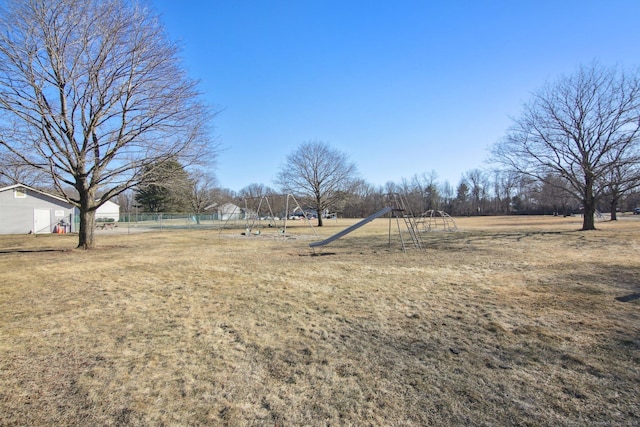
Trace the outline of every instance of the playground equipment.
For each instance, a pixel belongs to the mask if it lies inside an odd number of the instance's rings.
[[[227,227],[230,220],[239,216],[245,221],[245,231],[243,235],[249,236],[262,234],[258,228],[265,228],[264,221],[267,223],[266,227],[277,230],[280,236],[286,238],[287,222],[291,213],[295,211],[302,213],[299,216],[304,219],[315,235],[318,235],[309,218],[304,210],[292,194],[286,194],[285,201],[284,211],[282,216],[275,216],[269,198],[274,196],[248,197],[243,199],[244,205],[244,211],[235,204],[233,210],[227,217],[219,232],[221,234]],[[290,209],[290,205],[295,204],[295,208]],[[250,203],[248,202],[258,200],[258,203]],[[265,206],[268,210],[268,214],[264,212]]]
[[[364,219],[325,239],[321,241],[310,243],[309,247],[314,248],[326,245],[334,241],[372,221],[390,212],[393,214],[389,217],[389,245],[391,245],[391,222],[395,218],[403,252],[406,252],[405,235],[408,234],[410,240],[416,249],[422,249],[423,245],[422,239],[419,233],[418,224],[415,217],[407,208],[407,204],[402,196],[398,194],[387,195],[388,201],[394,207],[388,206]],[[402,220],[406,229],[404,232],[400,224]]]
[[[268,227],[273,228],[279,228],[278,225],[280,218],[275,216],[268,197],[263,195],[259,200],[257,207],[254,212],[248,205],[248,200],[257,199],[257,198],[244,198],[245,208],[246,229],[250,232],[256,225],[256,221],[260,226],[263,220],[268,221]],[[262,215],[262,208],[264,202],[268,208],[268,216]]]
[[[393,209],[389,207],[386,207],[375,213],[353,225],[328,238],[321,241],[315,242],[310,243],[309,247],[314,247],[323,246],[359,228],[377,218],[384,215]]]
[[[420,228],[420,231],[424,231],[428,232],[433,231],[456,231],[457,227],[453,218],[444,211],[434,210],[428,210],[421,215],[416,221]]]
[[[287,220],[289,215],[289,202],[292,198],[296,205],[296,209],[300,210],[304,219],[311,229],[316,236],[318,235],[315,229],[311,223],[306,213],[293,195],[294,194],[288,194],[286,198],[285,208],[285,212],[284,227],[282,231],[283,237],[286,237]]]
[[[403,236],[403,232],[400,225],[400,217],[403,221],[407,232],[411,241],[416,249],[422,249],[423,245],[422,239],[418,230],[418,224],[415,217],[409,208],[405,199],[399,193],[392,193],[387,195],[387,197],[391,203],[395,205],[394,213],[403,251],[406,252],[405,240]],[[390,217],[389,228],[389,245],[391,245],[391,219]]]

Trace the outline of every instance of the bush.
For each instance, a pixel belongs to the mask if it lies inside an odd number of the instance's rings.
[[[103,217],[102,218],[98,218],[97,217],[96,222],[104,222],[106,223],[115,222],[115,218]]]

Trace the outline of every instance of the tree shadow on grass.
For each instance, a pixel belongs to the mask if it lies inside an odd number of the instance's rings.
[[[638,268],[633,266],[627,266],[618,264],[603,263],[592,263],[594,270],[578,272],[573,271],[561,279],[565,283],[574,283],[577,285],[572,288],[574,292],[580,292],[592,294],[608,294],[613,288],[615,293],[623,293],[623,295],[614,297],[615,300],[621,302],[630,302],[640,299],[640,282],[638,282]],[[566,270],[570,270],[569,266]]]
[[[71,249],[49,248],[42,248],[24,249],[17,248],[13,249],[0,249],[0,254],[23,253],[36,253],[57,252],[65,252],[72,251]]]
[[[635,300],[640,299],[640,293],[633,293],[628,295],[617,297],[614,299],[620,302],[630,302]]]
[[[336,252],[314,252],[316,251],[309,253],[301,253],[297,255],[302,256],[307,256],[316,257],[323,256],[336,255]]]

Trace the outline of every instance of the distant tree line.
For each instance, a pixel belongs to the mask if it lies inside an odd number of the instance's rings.
[[[362,180],[356,189],[345,202],[340,214],[349,217],[364,217],[379,209],[388,203],[387,195],[393,193],[404,195],[411,213],[418,215],[430,210],[439,210],[455,216],[504,215],[580,215],[584,211],[580,200],[562,189],[562,179],[556,178],[557,182],[550,185],[547,181],[553,181],[553,177],[548,177],[545,182],[503,171],[473,169],[463,174],[457,185],[453,186],[447,181],[438,182],[436,172],[415,175],[398,183],[389,182],[383,186],[374,186]],[[618,210],[629,211],[640,205],[640,188],[626,193],[617,201]],[[612,199],[618,195],[603,192],[596,207],[600,212],[610,212]]]
[[[583,210],[581,201],[565,189],[562,177],[547,176],[543,182],[508,171],[473,169],[464,173],[457,185],[453,185],[448,181],[440,181],[435,171],[414,175],[399,182],[388,182],[383,186],[370,184],[363,179],[355,179],[351,190],[338,203],[327,205],[326,210],[344,217],[365,217],[389,204],[388,194],[399,194],[404,197],[412,214],[418,215],[430,210],[438,210],[456,216],[507,215],[581,215]],[[203,179],[201,175],[188,173],[182,168],[182,173],[174,174],[172,179],[159,183],[142,185],[133,192],[121,194],[118,201],[123,211],[128,211],[202,214],[228,202],[255,212],[272,213],[277,216],[284,212],[286,191],[254,182],[238,191],[218,187],[214,178]],[[640,187],[621,193],[603,191],[595,208],[604,213],[611,212],[612,200],[616,199],[616,210],[626,212],[640,206]],[[305,195],[292,193],[306,207],[314,209],[313,200]]]
[[[406,200],[411,213],[418,215],[430,210],[439,210],[455,216],[502,215],[579,215],[583,213],[582,201],[572,194],[565,179],[560,175],[549,174],[540,180],[511,170],[472,169],[463,174],[457,184],[439,180],[436,171],[417,174],[397,182],[388,182],[384,185],[374,185],[355,175],[351,177],[348,190],[340,190],[339,196],[321,209],[345,217],[365,217],[389,204],[388,194],[401,194]],[[237,191],[218,187],[216,178],[211,171],[184,167],[177,161],[169,161],[153,167],[153,172],[148,174],[148,178],[133,189],[119,194],[116,200],[123,212],[186,213],[197,215],[209,213],[228,202],[251,211],[278,216],[285,212],[285,194],[294,194],[301,204],[315,211],[314,198],[292,188],[272,187],[259,183],[253,183]],[[640,206],[640,190],[637,186],[617,187],[612,183],[602,186],[595,209],[603,212],[630,211]],[[54,191],[53,187],[47,187],[35,176],[25,174],[22,182],[43,190]],[[0,178],[0,184],[7,185],[17,181],[8,179],[6,175]]]

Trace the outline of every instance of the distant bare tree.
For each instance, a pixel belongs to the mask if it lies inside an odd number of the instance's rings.
[[[484,213],[484,206],[486,202],[489,184],[486,174],[481,170],[477,169],[473,169],[466,172],[463,177],[464,182],[468,186],[471,206],[473,213],[476,214]]]
[[[576,208],[576,200],[567,189],[568,185],[567,181],[562,176],[556,175],[546,176],[539,189],[537,198],[542,208],[548,207],[551,208],[554,214],[562,213],[564,215],[568,215]]]
[[[423,190],[425,205],[425,210],[436,210],[440,209],[441,197],[438,182],[438,175],[433,169],[429,174],[423,173],[422,176],[422,180]]]
[[[623,197],[631,192],[640,186],[640,163],[621,162],[613,166],[604,178],[603,188],[604,196],[608,200],[610,211],[610,218],[612,221],[617,220],[617,211],[619,204]]]
[[[0,12],[0,151],[12,153],[29,167],[47,174],[60,194],[65,196],[80,212],[79,248],[87,249],[94,246],[95,210],[106,201],[135,186],[157,165],[169,160],[178,161],[187,166],[197,158],[202,159],[207,143],[207,125],[211,117],[210,111],[201,101],[195,84],[180,66],[177,46],[169,41],[156,16],[143,5],[125,0],[6,0]],[[65,195],[64,186],[72,186],[78,197]]]
[[[216,190],[217,195],[216,196],[217,200],[216,201],[217,204],[231,203],[235,203],[238,197],[237,192],[228,188],[217,187]]]
[[[516,120],[504,139],[493,147],[493,158],[510,169],[544,182],[547,177],[561,176],[571,194],[582,202],[584,215],[582,230],[595,230],[594,216],[597,204],[599,183],[604,183],[613,169],[621,165],[637,163],[640,132],[640,80],[637,72],[627,73],[618,68],[606,68],[596,64],[588,67],[582,67],[573,75],[560,78],[556,83],[548,85],[533,95],[533,99],[525,105],[521,117]]]
[[[413,178],[409,179],[403,177],[398,187],[401,190],[397,193],[402,196],[405,208],[407,209],[409,215],[418,215],[424,211],[424,201],[422,187],[416,174]]]
[[[390,195],[388,194],[393,194],[395,193],[400,194],[403,192],[403,188],[399,185],[392,181],[387,181],[383,186],[385,194]]]
[[[496,213],[502,213],[500,214],[510,213],[510,202],[517,185],[519,177],[517,173],[510,171],[495,170],[493,183],[494,189],[495,205],[494,209]]]
[[[119,194],[116,199],[120,209],[120,212],[129,214],[134,211],[136,205],[135,198],[133,191],[126,191]]]
[[[194,170],[189,173],[189,183],[190,188],[188,200],[191,211],[195,214],[197,223],[200,223],[200,215],[206,212],[206,210],[220,201],[220,193],[216,186],[216,178],[212,173],[205,170]]]
[[[291,154],[287,158],[278,175],[277,181],[284,191],[308,197],[318,213],[318,226],[322,226],[323,222],[322,214],[324,210],[337,205],[344,201],[352,191],[356,183],[355,179],[357,173],[355,164],[350,161],[344,153],[330,147],[327,143],[319,141],[311,141],[303,144]]]
[[[385,206],[387,202],[384,196],[383,188],[378,188],[362,179],[357,179],[355,182],[355,186],[351,196],[347,199],[341,212],[343,216],[352,218],[365,217]]]
[[[237,197],[237,203],[257,213],[263,214],[266,212],[272,213],[274,217],[278,217],[285,212],[285,197],[280,193],[271,187],[256,183],[253,183],[239,190]]]
[[[254,198],[259,199],[266,196],[271,196],[279,193],[275,190],[262,184],[253,183],[241,189],[238,193],[238,198]]]
[[[445,210],[451,212],[452,206],[452,202],[454,198],[454,190],[449,181],[447,179],[440,187],[441,202],[443,205]]]

